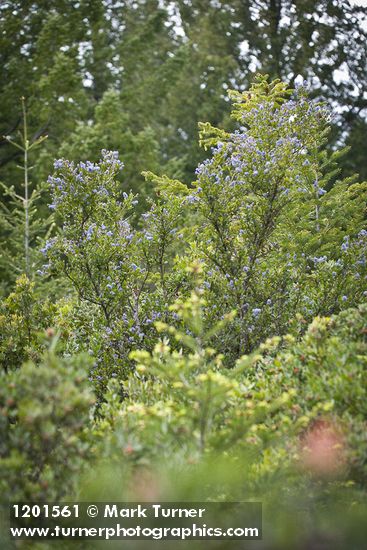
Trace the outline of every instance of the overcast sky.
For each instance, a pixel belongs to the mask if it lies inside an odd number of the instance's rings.
[[[360,6],[367,7],[367,0],[349,0],[349,2],[350,4]]]

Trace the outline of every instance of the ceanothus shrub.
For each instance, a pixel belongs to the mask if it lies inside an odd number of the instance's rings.
[[[130,256],[129,252],[134,234],[128,219],[135,201],[134,195],[121,192],[120,185],[116,180],[116,174],[124,167],[116,152],[104,151],[102,159],[97,165],[90,162],[75,164],[62,159],[55,161],[56,176],[49,178],[53,196],[53,202],[50,206],[62,221],[62,232],[47,242],[44,250],[47,254],[50,262],[49,269],[61,272],[70,280],[78,292],[80,298],[97,305],[108,322],[121,299],[121,292],[126,286],[129,272],[133,269],[129,262]]]
[[[95,438],[103,444],[107,436],[109,444],[101,450],[102,456],[111,453],[116,457],[124,455],[135,464],[176,461],[182,464],[189,460],[194,461],[211,454],[217,458],[248,448],[260,455],[267,446],[280,438],[282,427],[280,422],[277,434],[272,434],[268,427],[275,412],[281,410],[284,416],[291,405],[294,393],[285,391],[274,400],[270,394],[250,401],[248,397],[254,385],[246,380],[246,374],[263,357],[256,353],[242,358],[234,369],[227,369],[223,363],[224,357],[209,345],[212,335],[220,331],[231,318],[232,313],[207,331],[203,314],[205,303],[201,286],[201,264],[192,264],[191,269],[198,284],[187,299],[177,301],[169,308],[177,314],[180,321],[180,328],[160,321],[155,322],[156,328],[162,335],[152,351],[140,350],[132,352],[131,356],[137,363],[136,370],[122,384],[126,397],[122,403],[120,399],[121,389],[117,381],[111,381],[102,410],[101,418],[96,421]]]
[[[86,349],[95,359],[89,377],[101,398],[109,378],[124,378],[134,363],[128,359],[130,351],[140,345],[144,338],[149,348],[149,339],[157,338],[153,323],[167,314],[169,305],[179,292],[185,277],[184,270],[172,270],[175,255],[179,249],[176,242],[183,242],[177,226],[183,199],[173,197],[168,200],[163,197],[152,204],[150,210],[143,215],[138,230],[134,218],[137,199],[132,193],[125,192],[116,176],[123,166],[116,151],[102,151],[102,159],[96,164],[89,162],[76,164],[63,159],[55,161],[55,175],[49,178],[53,201],[49,208],[54,210],[61,227],[57,235],[46,242],[43,252],[49,261],[43,268],[43,273],[66,277],[76,291],[80,303],[74,310],[74,328],[70,327],[66,352],[73,353]]]
[[[206,265],[207,315],[210,324],[234,308],[238,316],[220,336],[222,349],[231,358],[250,351],[266,337],[288,331],[297,313],[304,318],[306,324],[316,315],[334,313],[348,305],[357,305],[363,298],[367,288],[365,263],[366,243],[364,228],[366,185],[358,185],[349,180],[335,182],[335,155],[330,158],[322,148],[325,144],[330,116],[324,105],[308,99],[306,89],[301,86],[294,92],[278,81],[270,84],[261,76],[252,86],[249,92],[231,94],[234,104],[233,116],[241,128],[230,134],[206,124],[202,126],[201,137],[204,146],[212,146],[212,156],[198,167],[195,188],[188,199],[199,215],[200,229],[196,234],[196,254]],[[353,217],[338,228],[338,222],[344,217]]]
[[[90,376],[101,396],[110,378],[125,378],[134,366],[129,357],[130,351],[142,347],[153,351],[157,337],[153,323],[160,321],[179,327],[181,322],[170,306],[178,299],[186,299],[192,288],[188,266],[196,259],[204,269],[205,321],[211,327],[234,309],[237,316],[213,337],[213,346],[225,355],[225,363],[231,365],[242,354],[250,352],[268,336],[290,332],[300,334],[315,315],[330,315],[364,301],[366,290],[366,237],[364,213],[367,194],[366,184],[358,184],[352,179],[338,180],[337,158],[340,152],[329,154],[325,148],[330,114],[323,104],[308,99],[306,89],[301,85],[295,92],[279,81],[271,83],[261,76],[248,92],[231,94],[234,104],[233,115],[239,127],[233,134],[202,124],[201,135],[203,146],[213,146],[211,157],[197,168],[197,180],[190,189],[174,180],[146,174],[156,185],[157,192],[150,209],[139,218],[133,216],[137,198],[123,190],[115,175],[123,167],[116,152],[104,151],[98,165],[88,162],[75,165],[65,160],[55,161],[56,175],[50,178],[53,194],[53,208],[62,226],[60,232],[45,245],[44,252],[49,262],[45,269],[68,278],[78,294],[81,304],[77,315],[79,328],[70,339],[70,350],[88,349],[95,361]]]

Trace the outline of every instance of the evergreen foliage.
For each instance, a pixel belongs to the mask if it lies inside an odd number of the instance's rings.
[[[246,89],[257,71],[289,81],[292,86],[299,74],[308,80],[314,96],[327,100],[338,114],[334,129],[334,140],[354,140],[354,152],[346,157],[345,164],[351,174],[358,172],[364,177],[363,144],[365,140],[366,38],[364,27],[366,8],[341,0],[297,0],[206,2],[200,0],[160,2],[156,0],[142,0],[117,3],[82,0],[76,4],[66,0],[31,3],[8,0],[0,8],[1,44],[0,126],[2,134],[11,136],[21,123],[17,106],[18,98],[26,94],[29,99],[30,135],[47,132],[49,136],[42,158],[36,164],[34,173],[38,181],[47,177],[54,158],[60,156],[59,144],[67,144],[70,133],[79,132],[79,125],[98,124],[96,107],[111,88],[116,92],[125,119],[113,144],[104,143],[100,134],[97,149],[108,148],[121,150],[129,132],[134,136],[151,131],[158,145],[158,163],[163,172],[166,162],[179,157],[184,181],[189,184],[195,168],[204,157],[197,145],[197,122],[205,120],[229,130],[229,105],[225,94],[229,88]],[[5,183],[14,180],[14,161],[19,156],[3,140],[0,158],[1,178]],[[131,170],[136,162],[141,166],[141,151],[133,151]],[[87,151],[90,160],[96,161],[96,148]],[[144,169],[154,169],[149,160]],[[113,127],[113,121],[107,120],[105,125]],[[64,154],[71,159],[70,150]]]
[[[307,513],[317,510],[324,530],[330,533],[328,510],[335,501],[362,512],[366,489],[366,321],[367,185],[354,174],[363,157],[357,137],[363,135],[365,33],[356,18],[366,11],[339,1],[216,2],[137,0],[119,3],[81,2],[6,2],[0,9],[3,73],[1,122],[6,128],[0,159],[3,176],[0,265],[2,298],[0,308],[0,500],[100,499],[104,482],[108,500],[190,500],[241,500],[264,497],[266,510],[281,523],[268,548],[298,547],[275,503],[286,493],[291,500],[301,498]],[[352,531],[354,548],[363,548],[358,512],[340,526],[341,541]],[[297,532],[302,548],[313,548],[320,539],[315,521]],[[16,94],[28,91],[27,110],[23,99],[23,123],[13,108]],[[350,86],[337,82],[335,70],[348,71]],[[14,176],[17,161],[22,161],[23,182]],[[259,65],[270,75],[258,74],[246,85]],[[21,142],[12,137],[22,127]]]

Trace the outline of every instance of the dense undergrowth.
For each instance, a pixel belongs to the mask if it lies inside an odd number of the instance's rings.
[[[264,500],[264,522],[273,534],[262,543],[264,548],[313,548],[320,536],[333,537],[329,518],[354,504],[355,513],[344,524],[333,548],[341,547],[353,532],[355,548],[363,548],[358,521],[367,481],[366,446],[366,333],[366,183],[356,183],[356,178],[340,179],[336,161],[342,152],[328,153],[325,148],[330,114],[324,105],[309,100],[304,86],[291,91],[279,81],[271,83],[260,76],[247,93],[232,93],[233,115],[239,129],[230,134],[204,123],[201,127],[201,142],[212,154],[197,170],[197,179],[189,189],[178,181],[148,173],[144,176],[156,187],[148,210],[141,215],[137,197],[115,177],[124,167],[116,152],[103,151],[100,163],[55,160],[55,173],[49,178],[55,229],[33,257],[31,272],[19,278],[14,289],[1,301],[0,486],[4,500],[53,500],[78,497],[111,500],[245,500],[252,497]],[[294,519],[295,528],[290,529],[286,519],[297,498],[311,518],[308,530]]]

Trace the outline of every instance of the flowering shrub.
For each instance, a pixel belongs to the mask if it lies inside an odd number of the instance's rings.
[[[365,271],[366,236],[364,217],[367,185],[352,184],[353,180],[339,181],[333,187],[329,181],[335,176],[335,155],[330,157],[321,149],[325,142],[329,114],[324,105],[308,100],[306,90],[300,86],[290,100],[291,90],[277,80],[270,85],[262,76],[247,93],[231,93],[234,104],[233,116],[242,127],[230,135],[207,124],[202,125],[201,136],[204,147],[213,146],[211,158],[198,167],[196,187],[190,198],[200,216],[201,226],[196,238],[197,252],[206,265],[207,313],[210,320],[216,320],[227,311],[235,308],[238,316],[228,327],[222,350],[231,357],[250,351],[267,336],[287,332],[294,315],[299,312],[308,322],[317,314],[330,314],[343,308],[345,304],[356,305],[363,299],[366,290]],[[343,215],[346,220],[338,227]]]
[[[182,283],[181,269],[170,277],[170,269],[180,236],[177,225],[182,200],[172,198],[169,207],[164,199],[151,205],[151,209],[142,216],[141,230],[137,230],[134,221],[134,209],[138,201],[134,195],[122,190],[116,176],[123,166],[116,152],[102,151],[102,158],[98,164],[90,162],[75,164],[62,159],[55,161],[55,175],[49,178],[54,202],[50,206],[62,223],[61,232],[48,241],[42,251],[49,261],[43,268],[43,274],[63,275],[70,281],[81,302],[74,312],[76,323],[82,314],[83,319],[78,329],[74,323],[67,346],[69,352],[87,350],[96,359],[90,375],[101,398],[110,377],[125,378],[132,364],[128,358],[129,352],[152,334],[153,322],[166,312],[169,304]]]
[[[116,174],[123,166],[115,153],[105,152],[99,165],[88,162],[76,165],[62,160],[54,161],[58,176],[49,178],[52,189],[54,202],[50,206],[61,218],[63,222],[62,234],[47,242],[44,250],[51,262],[50,269],[63,272],[72,282],[81,298],[98,306],[108,322],[116,306],[117,292],[125,287],[130,268],[129,261],[129,248],[134,235],[126,215],[133,206],[134,197],[125,193],[121,194],[114,178]]]
[[[123,189],[115,176],[123,167],[116,152],[103,151],[100,163],[83,162],[76,164],[61,159],[55,162],[56,174],[49,179],[54,200],[51,205],[62,225],[61,232],[47,242],[43,250],[48,259],[44,271],[68,277],[81,302],[74,312],[84,330],[72,330],[67,346],[70,352],[86,349],[95,359],[90,376],[101,398],[110,377],[124,379],[134,366],[128,353],[142,345],[151,352],[156,342],[155,321],[167,322],[179,328],[181,321],[169,306],[178,298],[186,299],[192,288],[189,265],[193,259],[203,267],[205,276],[201,286],[205,293],[204,324],[214,326],[229,312],[236,309],[237,315],[213,338],[212,345],[225,355],[225,363],[231,367],[241,354],[252,352],[266,337],[289,332],[300,334],[315,315],[329,315],[362,302],[366,292],[366,234],[364,217],[367,188],[352,179],[336,180],[338,153],[329,154],[324,148],[330,116],[324,105],[309,100],[304,86],[294,91],[277,81],[270,84],[261,76],[246,93],[232,93],[233,115],[240,128],[231,134],[204,124],[200,130],[204,147],[212,146],[212,156],[197,168],[197,180],[191,190],[177,181],[147,173],[145,177],[156,185],[156,196],[147,212],[138,216],[135,209],[137,198]]]
[[[170,309],[176,312],[182,324],[181,330],[160,321],[155,322],[158,332],[168,335],[157,341],[153,351],[133,351],[130,356],[137,362],[136,370],[120,388],[117,382],[111,384],[101,411],[102,420],[97,422],[97,432],[104,437],[110,430],[117,441],[118,449],[135,462],[177,459],[195,460],[205,453],[223,453],[242,446],[242,450],[251,444],[259,451],[268,443],[269,435],[266,425],[276,410],[281,408],[285,413],[292,400],[292,393],[285,391],[274,400],[271,395],[248,400],[252,384],[244,374],[244,370],[251,369],[262,356],[257,354],[242,358],[235,369],[227,370],[223,364],[223,356],[207,345],[212,335],[220,331],[230,319],[230,315],[207,333],[204,328],[203,313],[205,302],[198,287],[187,300],[175,302]],[[126,396],[121,403],[121,394]],[[282,432],[279,426],[278,438]]]
[[[171,350],[169,338],[165,338],[158,343],[152,354],[142,351],[132,353],[138,364],[136,371],[124,385],[128,397],[121,406],[118,397],[117,386],[111,386],[105,410],[108,423],[118,430],[126,452],[133,460],[146,459],[152,451],[155,458],[169,457],[175,452],[192,458],[205,450],[217,453],[253,451],[264,452],[262,460],[258,453],[256,471],[259,478],[267,472],[276,470],[285,460],[282,450],[286,433],[288,443],[288,463],[298,459],[298,437],[309,429],[317,419],[331,417],[336,426],[347,434],[350,445],[347,450],[349,468],[348,475],[363,479],[365,469],[363,427],[366,421],[363,403],[365,399],[365,341],[363,329],[365,325],[365,307],[344,312],[334,318],[316,319],[309,327],[304,337],[298,344],[292,336],[270,339],[261,345],[259,352],[239,358],[234,369],[228,370],[222,364],[223,357],[209,347],[201,347],[230,320],[230,316],[207,334],[203,334],[202,308],[204,304],[203,298],[194,292],[188,301],[173,306],[192,330],[193,337],[159,322],[156,329],[167,334],[188,350],[188,354]],[[267,465],[268,455],[265,449],[271,443],[271,463]],[[276,353],[278,346],[285,349]]]
[[[349,485],[366,482],[366,328],[366,247],[365,206],[367,187],[351,178],[338,180],[337,158],[341,153],[325,149],[329,115],[324,105],[309,100],[303,86],[292,92],[282,83],[259,78],[248,92],[232,94],[237,129],[231,134],[206,124],[201,127],[201,144],[212,149],[210,158],[197,168],[197,180],[190,188],[169,177],[143,174],[156,188],[145,213],[137,209],[137,197],[116,178],[123,166],[116,152],[103,151],[99,163],[57,160],[51,177],[52,205],[58,230],[42,249],[47,262],[41,271],[40,292],[25,276],[1,306],[0,358],[3,368],[0,392],[0,465],[3,494],[19,498],[58,498],[73,486],[69,471],[79,473],[89,448],[98,472],[112,480],[117,501],[129,492],[152,500],[203,499],[244,500],[250,490],[270,491],[287,483],[298,499],[300,489],[310,496],[309,510],[319,497],[318,487],[335,487],[356,498]],[[51,303],[40,299],[42,289],[60,286],[64,297]],[[53,334],[52,326],[58,332],[57,348],[48,349],[45,336]],[[144,483],[144,476],[158,472],[162,483]],[[97,408],[86,385],[86,376],[97,397]],[[41,365],[18,367],[29,357]],[[115,479],[131,486],[122,495]],[[163,490],[169,482],[175,489]],[[184,480],[177,490],[178,476]]]
[[[315,513],[320,523],[334,526],[336,516],[343,536],[347,537],[351,525],[355,525],[355,533],[361,532],[364,494],[357,489],[356,482],[365,483],[366,371],[366,340],[365,335],[366,307],[345,311],[332,318],[316,318],[299,342],[293,336],[275,337],[263,343],[258,352],[240,358],[233,369],[224,368],[222,356],[208,345],[214,332],[220,331],[231,319],[230,315],[208,333],[204,328],[205,300],[199,284],[188,300],[178,302],[172,306],[190,333],[158,321],[157,330],[165,335],[157,344],[153,352],[139,351],[132,353],[138,367],[122,385],[126,398],[121,401],[121,388],[116,381],[111,383],[93,432],[99,457],[95,470],[81,481],[83,498],[95,498],[105,492],[118,500],[178,501],[197,500],[239,501],[245,499],[262,499],[265,524],[281,538],[289,540],[289,520],[300,522],[292,546],[297,547],[300,538],[308,541],[311,532],[304,525],[304,515]],[[175,341],[180,343],[181,351],[175,351]],[[281,542],[270,547],[283,547]],[[299,506],[303,515],[299,519]]]

